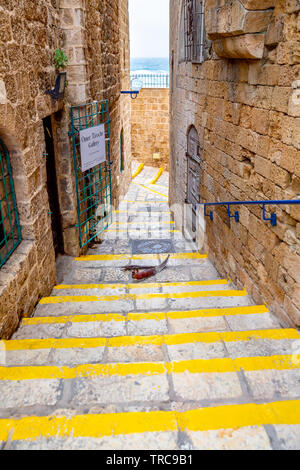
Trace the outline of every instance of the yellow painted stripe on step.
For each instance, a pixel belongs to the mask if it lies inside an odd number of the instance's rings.
[[[172,282],[166,283],[162,282],[146,283],[112,284],[85,284],[59,285],[54,287],[55,290],[70,289],[79,289],[83,290],[88,289],[113,289],[126,288],[130,289],[149,288],[175,287],[198,286],[224,285],[229,283],[226,279],[218,279],[216,280],[198,281],[194,281]]]
[[[264,330],[255,330],[236,332],[220,332],[198,333],[189,333],[170,335],[142,336],[127,336],[111,338],[87,338],[37,339],[17,340],[3,341],[2,343],[7,351],[22,350],[28,349],[33,350],[55,348],[53,349],[76,348],[90,348],[106,346],[109,347],[124,347],[142,345],[163,345],[161,344],[174,345],[203,342],[204,343],[212,343],[222,341],[228,342],[245,341],[249,341],[253,339],[268,339],[272,340],[293,339],[300,340],[300,333],[295,329],[268,329]]]
[[[300,355],[275,355],[273,356],[249,357],[243,357],[234,359],[226,358],[203,360],[197,360],[181,361],[170,363],[166,363],[165,367],[169,372],[174,374],[187,372],[192,373],[224,373],[242,371],[250,372],[251,371],[274,370],[291,370],[300,368]]]
[[[257,314],[265,314],[270,312],[264,304],[260,306],[241,307],[213,309],[194,310],[188,311],[158,312],[140,313],[136,312],[123,316],[119,314],[105,314],[83,315],[76,315],[52,317],[42,317],[24,318],[22,321],[22,325],[57,324],[63,324],[67,322],[75,323],[84,322],[99,322],[122,321],[134,321],[155,320],[159,321],[167,318],[172,320],[194,318],[199,318],[225,316]]]
[[[104,347],[107,342],[107,338],[71,338],[55,339],[51,338],[42,340],[34,339],[20,340],[16,340],[4,341],[2,342],[6,351],[27,350],[52,349],[50,348],[57,349],[84,348],[84,349],[91,348]]]
[[[85,364],[74,367],[60,366],[56,366],[0,367],[0,380],[5,381],[35,380],[46,379],[73,379],[83,377],[90,378],[110,376],[116,375],[121,376],[132,376],[136,375],[149,376],[168,374],[191,373],[191,374],[212,373],[234,373],[242,370],[247,372],[251,371],[274,370],[291,370],[300,368],[300,355],[276,355],[278,356],[256,357],[244,357],[235,359],[227,358],[223,358],[204,360],[194,360],[171,362],[127,363],[105,364]]]
[[[173,320],[184,318],[210,317],[223,316],[243,315],[256,314],[262,314],[269,313],[268,309],[264,304],[259,306],[234,307],[214,309],[210,309],[194,310],[183,312],[179,311],[175,312],[168,312],[167,315],[169,319],[175,319]]]
[[[0,367],[0,380],[26,380],[49,379],[73,379],[81,377],[86,377],[90,378],[102,376],[110,376],[117,375],[121,376],[138,375],[147,375],[149,376],[166,374],[166,368],[164,363],[150,363],[98,364],[85,364],[72,368],[64,366],[26,367],[12,367],[8,368],[4,367]]]
[[[87,415],[78,415],[68,418],[64,416],[32,417],[22,418],[18,420],[10,419],[6,419],[0,420],[0,440],[6,441],[9,435],[12,440],[36,440],[41,437],[51,438],[50,437],[62,438],[91,437],[100,438],[106,436],[111,436],[125,434],[164,431],[177,431],[177,421],[175,412],[152,411],[150,412],[135,412],[111,414]]]
[[[93,315],[72,315],[68,316],[48,317],[42,317],[24,318],[22,321],[22,325],[26,326],[30,325],[51,324],[63,324],[68,322],[73,323],[78,323],[85,322],[83,323],[96,322],[112,322],[110,321],[124,322],[126,318],[120,314],[95,314]]]
[[[140,260],[148,260],[159,259],[159,256],[166,256],[170,254],[170,259],[178,260],[181,259],[207,259],[209,254],[192,253],[167,253],[158,255],[159,254],[144,254],[140,255],[122,254],[108,255],[106,254],[82,256],[74,259],[77,261],[107,261]]]
[[[212,343],[220,341],[230,342],[241,341],[248,341],[252,339],[269,339],[273,340],[290,339],[300,339],[300,334],[294,329],[273,329],[269,330],[253,330],[238,332],[220,332],[198,333],[190,333],[156,336],[149,336],[123,337],[109,338],[107,345],[109,347],[125,347],[129,345],[158,344],[176,345],[201,342],[206,343]],[[155,344],[151,342],[155,340]]]
[[[300,339],[300,334],[294,329],[271,329],[267,330],[253,330],[237,332],[221,332],[199,333],[188,333],[172,335],[165,335],[164,338],[166,345],[171,345],[200,342],[209,343],[220,341],[230,342],[245,341],[249,341],[253,339],[268,339],[272,340],[291,339]]]
[[[174,299],[195,298],[218,297],[237,297],[246,296],[247,292],[244,290],[214,290],[209,291],[190,292],[180,293],[162,293],[140,294],[124,294],[108,296],[55,296],[42,298],[39,303],[41,305],[51,304],[72,303],[97,302],[131,300],[140,300],[163,299]]]
[[[159,168],[158,172],[156,176],[154,178],[149,184],[154,184],[158,181],[161,176],[163,172],[163,168]]]
[[[286,425],[300,424],[300,400],[290,400],[260,404],[251,403],[239,405],[227,405],[197,409],[183,412],[167,411],[132,412],[105,414],[95,414],[77,415],[69,417],[61,416],[28,417],[17,419],[0,419],[0,441],[6,441],[9,435],[12,441],[23,440],[36,440],[40,438],[69,438],[88,437],[93,438],[151,432],[172,432],[178,429],[183,432],[187,430],[194,431],[205,431],[221,429],[237,429],[242,427],[285,424]]]
[[[144,164],[142,162],[138,167],[136,171],[132,174],[132,179],[135,179],[144,168]]]
[[[167,199],[168,199],[168,196],[157,191],[146,187],[147,186],[137,183],[132,183],[135,184],[137,186],[141,187],[143,189],[159,195]]]
[[[220,429],[229,429],[252,426],[278,424],[300,424],[300,400],[286,401],[274,402],[263,404],[254,404],[232,405],[204,408],[180,413],[178,419],[179,423],[179,427],[182,432],[186,429],[192,431],[204,431]]]

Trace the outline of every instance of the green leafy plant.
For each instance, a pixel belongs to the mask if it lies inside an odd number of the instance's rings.
[[[54,56],[54,64],[57,71],[64,70],[68,64],[69,63],[69,59],[62,49],[56,49]]]

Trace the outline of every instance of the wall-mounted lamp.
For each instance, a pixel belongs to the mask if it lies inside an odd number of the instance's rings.
[[[54,100],[59,100],[63,98],[64,96],[66,85],[66,80],[67,76],[66,72],[60,72],[57,77],[54,89],[52,90],[48,90],[47,89],[46,94],[50,95]]]
[[[143,82],[141,80],[137,79],[132,79],[131,82],[130,86],[131,90],[129,91],[121,91],[121,94],[129,94],[132,100],[137,98],[140,91],[143,86]]]

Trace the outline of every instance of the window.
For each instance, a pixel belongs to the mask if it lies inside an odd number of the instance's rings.
[[[123,130],[122,128],[120,135],[120,170],[121,174],[122,174],[125,168],[124,161],[124,141]]]
[[[202,63],[204,60],[205,32],[204,13],[204,1],[200,0],[184,0],[184,37],[185,57],[185,61],[189,61],[195,63]]]
[[[0,267],[2,267],[16,248],[21,243],[21,231],[18,217],[15,194],[9,155],[7,148],[0,138]]]

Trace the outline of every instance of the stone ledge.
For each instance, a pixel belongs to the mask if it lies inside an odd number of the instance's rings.
[[[218,6],[217,2],[212,0],[206,3],[205,12],[205,22],[207,35],[213,42],[214,49],[217,54],[222,57],[233,58],[260,59],[263,55],[263,49],[269,25],[272,19],[274,3],[273,1],[267,2],[245,0],[246,1],[232,0],[229,2],[225,2],[222,6]],[[274,42],[280,32],[273,29],[268,37],[269,41]],[[260,38],[255,36],[261,34]]]
[[[246,35],[224,38],[213,41],[213,46],[218,56],[226,58],[230,58],[257,59],[262,59],[264,50],[265,34],[246,34]]]
[[[274,8],[276,5],[277,1],[275,0],[240,0],[240,1],[245,8],[249,10],[264,10],[270,8]]]

